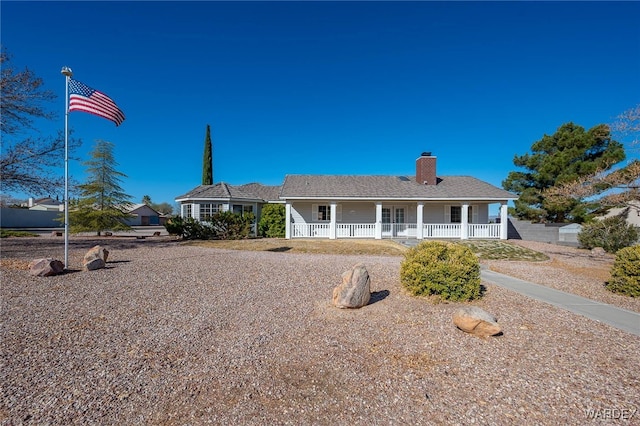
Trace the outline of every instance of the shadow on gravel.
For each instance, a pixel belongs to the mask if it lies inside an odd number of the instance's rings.
[[[265,251],[276,252],[286,252],[292,249],[292,247],[282,246],[284,247],[280,247],[268,249]]]
[[[376,303],[383,300],[387,297],[388,297],[390,293],[389,290],[381,290],[383,291],[373,292],[371,294],[370,300],[368,304],[369,305]]]

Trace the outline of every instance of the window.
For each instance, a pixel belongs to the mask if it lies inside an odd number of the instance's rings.
[[[222,210],[222,205],[220,204],[200,204],[200,209],[199,220],[203,221],[208,219],[214,214]]]
[[[312,214],[311,221],[331,221],[331,205],[326,205],[312,204]],[[338,222],[342,221],[342,204],[336,204],[336,221]]]
[[[317,208],[317,220],[320,221],[329,221],[331,220],[330,213],[331,215],[331,210],[329,205],[318,205]]]
[[[183,209],[183,217],[192,217],[192,205],[190,204],[184,204],[182,205]]]
[[[244,205],[234,204],[233,206],[233,210],[232,210],[234,214],[237,214],[242,216],[248,213],[253,213],[253,205]]]
[[[450,222],[453,223],[461,223],[461,206],[451,206],[450,209]]]
[[[462,206],[445,206],[445,219],[449,219],[449,223],[462,223]],[[478,210],[477,206],[473,206],[469,205],[468,208],[468,223],[472,223],[477,222],[477,214]],[[475,219],[473,218],[475,213]]]

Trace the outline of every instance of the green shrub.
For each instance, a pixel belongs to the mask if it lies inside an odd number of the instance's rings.
[[[578,235],[578,240],[582,248],[590,249],[597,247],[601,247],[607,252],[614,253],[623,248],[635,244],[638,240],[638,231],[636,227],[627,223],[623,217],[619,216],[615,216],[600,220],[584,225],[581,231]]]
[[[258,225],[259,235],[271,238],[280,238],[285,237],[286,223],[285,206],[281,204],[267,204],[262,207],[261,217]]]
[[[414,295],[436,295],[445,300],[460,301],[472,300],[480,297],[480,268],[478,259],[468,247],[452,243],[434,242],[424,242],[408,250],[402,263],[400,271],[402,284]]]
[[[39,237],[39,235],[37,234],[25,231],[21,231],[11,230],[0,229],[0,238],[15,237]]]
[[[184,227],[184,221],[182,217],[178,215],[176,215],[167,219],[164,225],[165,228],[170,235],[182,236]]]
[[[169,234],[179,236],[186,240],[229,239],[239,239],[246,238],[250,235],[252,225],[255,220],[255,216],[251,213],[246,213],[242,215],[227,211],[215,213],[215,214],[203,221],[199,221],[191,217],[183,218],[179,216],[174,216],[167,220],[165,227]]]
[[[191,217],[182,218],[179,214],[168,219],[164,226],[167,231],[170,235],[176,235],[186,240],[199,239],[209,239],[214,232],[205,224]]]
[[[207,221],[207,224],[211,231],[209,238],[222,239],[226,240],[231,239],[243,239],[249,237],[252,225],[255,220],[255,215],[252,213],[237,214],[230,211],[224,211],[213,214]]]
[[[611,280],[606,284],[606,288],[611,291],[633,297],[640,297],[640,244],[635,246],[624,248],[616,252],[616,256],[611,273]]]

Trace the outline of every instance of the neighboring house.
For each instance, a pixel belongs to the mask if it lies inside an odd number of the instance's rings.
[[[149,206],[145,204],[131,204],[127,212],[135,217],[125,220],[125,223],[130,226],[155,226],[160,225],[160,214],[155,210]]]
[[[480,238],[507,239],[507,202],[518,198],[516,195],[469,176],[436,176],[436,157],[424,152],[416,161],[416,176],[287,175],[281,187],[267,187],[257,184],[233,186],[222,183],[209,186],[200,186],[175,200],[181,204],[181,215],[202,219],[213,212],[223,210],[244,211],[244,206],[251,206],[259,219],[261,205],[273,202],[284,203],[286,212],[286,238],[310,237],[335,239],[340,238],[455,238],[459,239]],[[500,223],[489,223],[489,208],[490,204],[500,204]]]
[[[603,216],[604,218],[616,216],[623,216],[628,223],[637,227],[640,227],[640,200],[636,201],[632,201],[628,203],[628,206],[619,208],[612,208]]]
[[[46,211],[64,211],[64,203],[53,199],[49,197],[37,199],[29,198],[26,206],[29,210]]]

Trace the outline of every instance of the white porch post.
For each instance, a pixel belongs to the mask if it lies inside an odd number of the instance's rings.
[[[337,203],[335,202],[331,202],[330,207],[330,221],[329,238],[332,239],[336,239],[336,229]]]
[[[417,219],[416,238],[420,240],[424,239],[423,238],[423,211],[424,203],[418,201],[417,206]]]
[[[290,239],[291,237],[291,205],[288,201],[285,205],[285,224],[286,222],[285,231],[285,239]]]
[[[500,211],[500,239],[504,240],[508,239],[508,207],[506,202],[502,203],[501,202]]]
[[[463,203],[462,205],[461,212],[461,239],[465,240],[468,239],[468,209],[469,205],[467,203]]]
[[[375,239],[382,239],[382,204],[381,202],[377,202],[376,204],[375,202],[376,209],[375,230]]]

